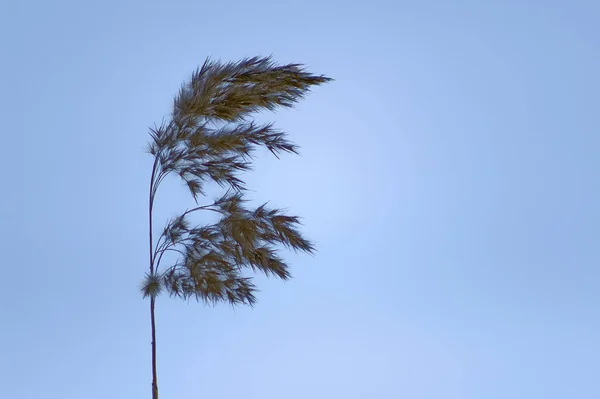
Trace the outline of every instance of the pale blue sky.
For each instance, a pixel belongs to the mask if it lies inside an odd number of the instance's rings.
[[[286,284],[260,279],[259,303],[254,310],[224,306],[212,309],[162,298],[158,304],[159,384],[162,398],[351,399],[536,399],[600,397],[600,293],[600,155],[598,96],[600,89],[600,3],[593,1],[306,1],[298,2],[252,1],[3,1],[0,6],[2,194],[0,198],[2,285],[0,292],[0,377],[3,399],[150,398],[150,342],[147,303],[137,290],[147,266],[146,205],[151,158],[143,152],[149,126],[169,113],[173,93],[206,56],[229,60],[272,53],[279,62],[305,62],[311,71],[335,77],[336,82],[317,89],[294,110],[269,116],[302,147],[302,156],[274,160],[265,154],[247,178],[254,197],[304,216],[305,232],[318,243],[318,256],[290,256],[295,279]],[[187,195],[173,179],[158,196],[158,221],[190,205]]]

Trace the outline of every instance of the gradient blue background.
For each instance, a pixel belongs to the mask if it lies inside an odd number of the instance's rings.
[[[306,233],[318,243],[318,256],[290,256],[295,278],[288,284],[260,279],[259,303],[255,309],[210,308],[161,298],[158,305],[159,382],[162,398],[354,398],[535,399],[600,397],[600,293],[600,177],[599,94],[600,3],[593,1],[305,1],[301,2],[139,1],[4,1],[0,7],[1,194],[0,385],[3,399],[150,398],[150,338],[147,303],[137,289],[147,266],[146,205],[151,158],[143,152],[149,127],[169,113],[173,95],[195,67],[208,55],[225,60],[272,53],[279,62],[303,62],[313,71],[335,77],[335,83],[318,88],[294,110],[268,115],[302,147],[302,156],[274,160],[265,153],[247,179],[257,201],[269,200],[304,217]],[[158,195],[158,222],[189,206],[188,194],[172,179]]]

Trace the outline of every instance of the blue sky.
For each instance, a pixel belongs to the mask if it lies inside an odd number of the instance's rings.
[[[289,256],[295,278],[287,284],[258,278],[261,291],[256,309],[204,306],[161,298],[157,306],[161,398],[347,398],[473,399],[600,398],[600,313],[600,261],[600,142],[598,112],[600,56],[599,2],[589,1],[328,1],[281,2],[109,1],[4,1],[0,7],[2,145],[3,190],[0,199],[0,248],[3,258],[0,316],[0,369],[3,397],[15,399],[150,398],[150,338],[147,303],[137,291],[147,265],[146,204],[151,158],[143,152],[149,127],[169,113],[172,99],[181,83],[206,56],[228,60],[271,53],[279,62],[300,62],[337,80],[316,90],[294,110],[268,115],[302,147],[302,156],[274,160],[265,153],[247,179],[254,199],[283,207],[304,217],[305,233],[318,243],[318,256]],[[175,179],[159,193],[156,218],[160,221],[191,205],[187,195]]]

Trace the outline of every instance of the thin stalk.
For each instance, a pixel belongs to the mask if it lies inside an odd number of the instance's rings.
[[[152,364],[152,399],[158,399],[157,369],[156,358],[156,337],[155,314],[155,299],[153,295],[150,300],[151,335],[152,341],[151,340]],[[157,167],[158,157],[157,155],[154,162],[150,183],[149,202],[149,255],[150,253],[149,263],[150,275],[154,274],[153,240],[153,221],[152,217],[153,213],[154,191],[156,187],[154,185],[155,176]]]
[[[155,298],[151,296],[150,303],[151,324],[152,338],[152,399],[158,399],[157,371],[156,356],[156,339],[155,316]]]

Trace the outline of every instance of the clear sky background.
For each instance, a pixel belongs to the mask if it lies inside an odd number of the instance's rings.
[[[415,399],[600,398],[600,270],[600,132],[599,128],[600,4],[596,1],[258,1],[5,1],[0,5],[0,75],[1,149],[0,244],[2,267],[0,297],[0,382],[3,399],[149,398],[151,377],[148,303],[137,290],[147,266],[147,189],[152,159],[143,152],[150,126],[167,114],[181,82],[209,55],[226,61],[272,53],[279,62],[304,62],[312,72],[328,74],[337,81],[317,89],[294,110],[268,115],[302,147],[302,157],[286,156],[279,162],[264,153],[247,179],[255,201],[269,201],[304,217],[306,234],[318,243],[318,256],[289,256],[295,278],[287,284],[261,279],[257,308],[206,307],[160,298],[157,308],[160,398],[361,399]],[[170,180],[156,199],[159,222],[192,204],[177,180]]]

